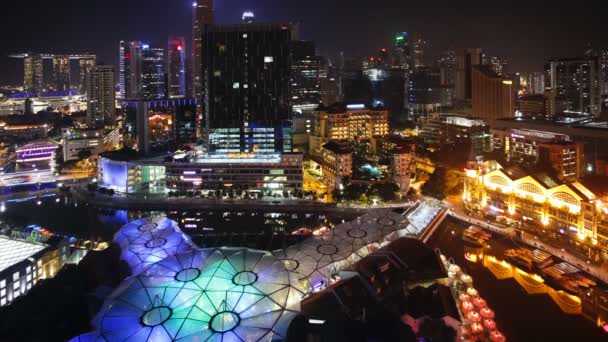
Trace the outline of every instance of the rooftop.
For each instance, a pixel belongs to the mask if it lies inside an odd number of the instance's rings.
[[[46,245],[33,243],[19,240],[11,239],[5,236],[0,236],[0,272],[1,272],[14,265],[25,260],[48,247]]]
[[[499,75],[487,65],[477,65],[479,66],[474,66],[474,69],[479,71],[488,77],[498,79],[502,79],[506,80],[508,79],[504,77]]]
[[[386,110],[380,107],[373,107],[367,104],[363,103],[352,103],[336,102],[336,103],[326,106],[321,105],[318,107],[318,111],[325,112],[329,114],[341,114],[353,111],[381,112]]]
[[[447,277],[447,274],[439,258],[432,248],[415,238],[404,238],[406,237],[395,240],[387,246],[380,249],[349,267],[348,270],[354,271],[369,279],[376,279],[376,282],[382,282],[381,279],[386,279],[388,284],[395,283],[394,278],[391,282],[387,281],[393,277],[405,281],[435,280],[435,279]],[[399,280],[397,283],[402,284]]]
[[[339,141],[331,140],[322,147],[333,152],[337,154],[349,154],[353,152],[352,146],[351,146],[350,142],[344,141]]]

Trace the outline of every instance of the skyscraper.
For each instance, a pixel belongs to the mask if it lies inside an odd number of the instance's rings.
[[[608,95],[608,48],[601,50],[599,56],[600,75],[601,85],[601,94],[604,95]]]
[[[152,48],[147,45],[143,45],[142,55],[141,94],[141,98],[146,99],[163,99],[167,97],[166,78],[166,63],[165,50],[160,48]]]
[[[529,91],[532,94],[544,94],[545,90],[545,77],[544,73],[540,72],[531,72],[528,76],[528,80],[527,80]]]
[[[481,48],[469,48],[467,49],[458,49],[455,54],[456,64],[454,90],[454,95],[456,100],[470,100],[472,96],[472,67],[481,65],[483,61],[483,53]]]
[[[95,56],[90,58],[83,58],[79,59],[79,81],[78,90],[79,88],[81,94],[87,93],[86,92],[86,79],[90,70],[96,64],[96,60]]]
[[[406,70],[409,69],[410,60],[409,36],[407,32],[399,32],[395,34],[393,52],[393,66]]]
[[[203,67],[202,63],[203,59],[203,36],[206,25],[214,24],[214,11],[213,0],[195,0],[193,4],[194,9],[193,14],[193,39],[192,60],[193,66],[192,71],[192,80],[193,96],[198,99],[202,98],[202,94],[203,86],[202,81],[203,75],[202,73]]]
[[[547,107],[547,114],[554,115],[564,112],[572,113],[582,115],[597,115],[601,112],[600,101],[600,76],[599,59],[592,57],[586,58],[555,59],[548,61],[545,66],[545,85],[546,89],[545,94],[548,100]]]
[[[141,99],[161,99],[166,98],[167,94],[166,79],[166,63],[165,50],[158,48],[151,48],[148,44],[136,41],[126,43],[121,41],[120,50],[120,77],[121,97],[132,100]]]
[[[291,56],[292,60],[291,69],[291,99],[292,111],[301,115],[304,111],[316,109],[320,103],[320,75],[321,63],[320,58],[316,56],[315,47],[314,43],[310,41],[293,41],[291,48]]]
[[[515,91],[512,80],[502,77],[497,74],[487,65],[473,67],[472,72],[472,104],[473,114],[488,123],[491,123],[497,119],[514,117],[515,109]]]
[[[119,78],[120,96],[121,100],[127,99],[131,94],[131,78],[131,51],[130,47],[131,43],[123,41],[120,41],[119,48]]]
[[[437,63],[439,67],[440,75],[440,81],[441,85],[446,86],[454,86],[456,81],[456,52],[450,49],[442,53]]]
[[[412,50],[411,53],[412,64],[413,68],[416,68],[425,67],[424,54],[426,47],[426,42],[423,37],[421,33],[417,32],[410,36],[411,43],[409,44]]]
[[[168,62],[168,90],[169,98],[181,98],[185,97],[186,84],[185,75],[185,39],[182,37],[173,37],[169,39],[167,52]]]
[[[56,55],[52,57],[53,71],[53,86],[56,91],[66,91],[70,89],[70,60],[69,56],[65,55]]]
[[[114,77],[114,67],[107,65],[99,65],[91,68],[86,80],[87,88],[87,124],[91,127],[96,127],[115,124],[115,100]]]
[[[24,57],[24,91],[29,93],[33,93],[37,96],[42,92],[43,88],[43,68],[42,57],[38,54],[26,54]]]
[[[442,105],[442,89],[440,79],[440,73],[435,72],[427,67],[419,67],[409,72],[409,77],[406,102],[407,100],[408,113],[411,118],[427,114],[433,111],[438,107]]]
[[[499,57],[495,56],[485,56],[484,54],[483,59],[484,59],[483,64],[489,66],[497,75],[501,76],[505,74],[507,65],[508,63],[506,59],[504,58]]]
[[[289,118],[290,114],[289,89],[291,66],[290,60],[291,26],[286,24],[246,24],[242,25],[208,25],[203,40],[203,60],[205,80],[205,107],[203,121],[203,141],[208,151],[215,152],[288,152],[292,150]]]

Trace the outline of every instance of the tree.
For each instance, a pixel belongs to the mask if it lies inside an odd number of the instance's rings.
[[[372,186],[372,193],[377,194],[383,202],[388,202],[392,201],[396,199],[399,188],[397,184],[393,183],[377,183]]]
[[[263,191],[261,191],[257,193],[257,198],[260,200],[264,198],[264,194]]]
[[[428,180],[422,187],[422,194],[436,198],[440,200],[444,199],[447,194],[446,187],[446,183],[447,173],[446,169],[442,167],[438,167]]]
[[[82,150],[78,151],[78,158],[81,160],[88,159],[92,154],[91,150],[85,149],[87,150]]]
[[[359,200],[362,196],[368,192],[368,188],[366,185],[362,184],[348,184],[344,190],[344,197],[349,200],[354,201]]]
[[[332,192],[332,197],[336,202],[340,202],[344,200],[344,197],[343,192],[338,189],[334,189]]]

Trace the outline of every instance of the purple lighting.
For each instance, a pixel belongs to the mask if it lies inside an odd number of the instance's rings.
[[[49,142],[36,142],[25,145],[21,147],[16,150],[17,158],[17,162],[28,162],[33,161],[48,160],[52,159],[54,153],[58,146]]]

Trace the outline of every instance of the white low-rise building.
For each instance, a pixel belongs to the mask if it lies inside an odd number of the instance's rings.
[[[79,153],[84,150],[89,150],[93,156],[108,150],[114,150],[119,146],[120,140],[120,133],[117,127],[112,129],[83,130],[73,129],[64,129],[63,134],[63,157],[64,161],[80,160]]]

